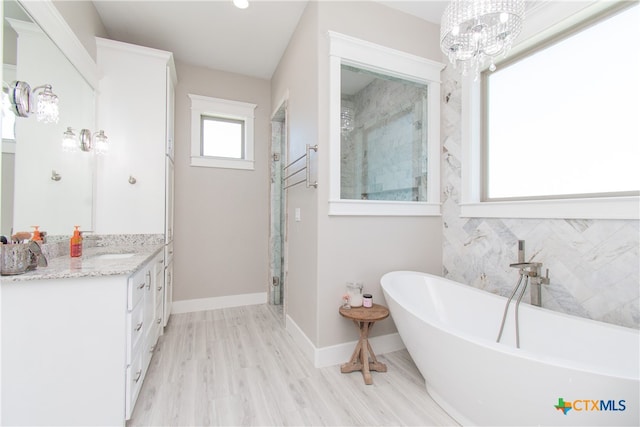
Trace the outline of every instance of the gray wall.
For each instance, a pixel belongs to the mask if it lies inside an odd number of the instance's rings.
[[[276,104],[289,90],[291,143],[297,153],[305,143],[318,143],[319,150],[313,161],[317,163],[318,190],[299,188],[289,192],[289,270],[287,314],[294,320],[316,347],[330,346],[356,339],[356,332],[350,323],[339,316],[337,309],[347,281],[363,281],[366,290],[374,295],[374,301],[383,302],[379,281],[381,275],[391,270],[412,269],[436,273],[441,273],[442,241],[441,218],[434,217],[328,217],[329,186],[328,117],[328,30],[334,31],[439,61],[438,26],[372,2],[315,2],[308,5],[300,24],[272,81],[272,98]],[[377,324],[373,336],[395,332],[392,320]],[[302,222],[292,222],[294,207],[301,207]]]
[[[96,61],[96,49],[95,36],[104,38],[108,38],[107,32],[92,2],[91,1],[65,0],[53,0],[54,5],[74,32],[92,58]]]
[[[305,144],[319,144],[318,139],[318,69],[317,46],[318,40],[317,13],[318,3],[310,2],[307,6],[271,81],[272,95],[272,111],[276,111],[284,97],[288,93],[288,109],[289,159],[294,159],[304,152]],[[288,233],[288,269],[285,280],[285,304],[287,313],[298,325],[312,342],[317,342],[317,276],[318,272],[317,259],[317,241],[318,237],[317,218],[318,203],[317,192],[300,185],[287,190],[287,203],[286,210]],[[301,208],[301,222],[293,222],[295,208]]]
[[[270,86],[267,80],[207,69],[178,62],[176,66],[178,78],[175,100],[175,220],[174,301],[262,292],[266,292],[268,284],[269,181],[270,107]],[[255,171],[190,166],[191,118],[189,93],[257,104],[254,126],[255,151]]]

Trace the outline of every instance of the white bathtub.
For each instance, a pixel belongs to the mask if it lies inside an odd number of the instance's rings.
[[[600,425],[605,426],[640,425],[639,408],[639,384],[640,344],[639,331],[559,313],[524,304],[520,305],[520,349],[516,349],[513,304],[508,316],[501,343],[496,342],[506,298],[429,274],[399,271],[386,274],[381,279],[382,288],[393,319],[408,351],[425,379],[427,391],[451,416],[464,425]],[[566,413],[556,408],[560,399],[573,405]],[[514,285],[518,277],[514,273]]]

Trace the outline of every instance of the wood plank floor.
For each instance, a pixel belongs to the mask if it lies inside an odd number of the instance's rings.
[[[458,425],[426,393],[423,380],[406,350],[380,355],[378,360],[388,365],[388,373],[373,373],[374,385],[365,385],[360,372],[341,374],[338,366],[316,369],[304,356],[283,327],[279,307],[264,305],[242,307],[173,315],[154,355],[132,417],[126,426],[207,426],[211,425],[274,426],[301,425],[364,426],[387,425]]]

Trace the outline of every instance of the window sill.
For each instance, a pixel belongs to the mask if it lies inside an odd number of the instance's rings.
[[[461,217],[502,218],[586,219],[640,219],[640,197],[634,196],[630,197],[614,197],[608,198],[586,199],[543,200],[529,201],[512,201],[490,202],[460,203]]]
[[[231,169],[250,170],[254,170],[254,162],[250,160],[238,159],[225,159],[219,158],[197,157],[191,157],[191,166],[199,167],[222,168]]]
[[[338,216],[441,216],[441,205],[432,203],[420,202],[379,201],[367,200],[335,200],[329,202],[329,215]]]

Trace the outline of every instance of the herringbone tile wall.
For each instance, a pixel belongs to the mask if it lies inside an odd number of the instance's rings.
[[[543,262],[543,268],[548,268],[551,279],[550,285],[543,288],[543,306],[552,310],[628,327],[640,328],[639,220],[596,220],[460,218],[459,204],[461,187],[461,87],[457,76],[448,68],[443,72],[442,97],[442,188],[444,237],[443,242],[443,273],[447,278],[495,293],[508,296],[517,281],[517,271],[509,267],[509,263],[517,262],[517,240],[525,240],[525,259]]]

